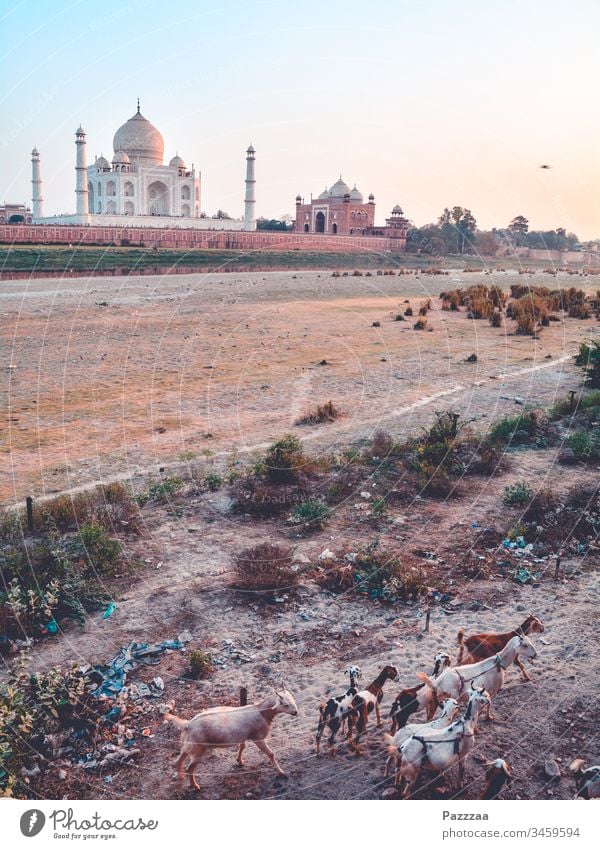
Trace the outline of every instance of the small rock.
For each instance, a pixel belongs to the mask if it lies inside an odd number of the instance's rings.
[[[560,778],[560,768],[556,761],[552,760],[547,760],[544,764],[544,772],[547,777],[551,779],[556,779]]]
[[[62,769],[61,768],[58,772],[58,776],[59,780],[66,780],[67,776],[67,774],[66,770]]]
[[[392,787],[388,787],[382,792],[381,797],[383,800],[387,800],[394,799],[397,794],[396,789]]]

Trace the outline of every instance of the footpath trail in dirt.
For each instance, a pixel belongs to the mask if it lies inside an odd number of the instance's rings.
[[[600,581],[587,556],[564,560],[565,580],[553,581],[554,562],[537,585],[520,587],[499,570],[487,580],[468,581],[452,570],[457,549],[471,546],[483,527],[511,528],[519,513],[501,504],[503,486],[524,478],[563,492],[577,482],[594,482],[596,472],[556,466],[554,450],[513,452],[513,468],[504,475],[486,480],[472,479],[468,496],[449,502],[421,501],[408,510],[394,509],[389,523],[378,530],[384,544],[397,546],[413,561],[417,550],[427,549],[427,563],[443,558],[430,574],[433,587],[455,574],[450,614],[435,606],[429,634],[423,633],[422,611],[415,606],[332,596],[307,580],[284,604],[266,604],[230,589],[232,558],[243,546],[265,540],[291,542],[314,563],[325,546],[337,551],[351,540],[359,546],[373,539],[373,529],[358,521],[351,502],[339,509],[327,529],[309,537],[296,537],[285,525],[228,516],[221,493],[193,496],[164,507],[146,508],[146,537],[140,545],[147,561],[144,570],[121,590],[118,610],[108,621],[93,615],[83,631],[72,625],[64,635],[35,646],[33,668],[42,669],[56,663],[105,661],[132,639],[151,641],[173,637],[187,627],[195,637],[191,646],[204,646],[220,663],[208,681],[188,681],[186,653],[168,654],[157,668],[135,670],[130,679],[149,681],[158,673],[165,681],[165,700],[176,703],[176,713],[188,717],[211,704],[235,703],[240,685],[248,687],[251,700],[266,694],[283,680],[298,698],[299,717],[275,720],[271,743],[290,778],[278,778],[262,754],[249,746],[244,769],[236,768],[233,750],[209,755],[198,770],[201,793],[180,788],[171,767],[178,751],[178,733],[163,724],[156,704],[139,724],[147,724],[153,737],[140,739],[142,752],[135,767],[119,767],[94,773],[73,766],[65,782],[56,782],[51,771],[41,792],[87,798],[379,798],[385,787],[383,775],[386,754],[381,731],[370,722],[359,759],[342,744],[338,758],[316,758],[314,740],[320,701],[345,689],[344,670],[349,663],[360,664],[367,684],[387,662],[397,666],[400,680],[385,687],[384,717],[397,690],[414,684],[417,670],[430,671],[435,652],[447,649],[454,657],[457,631],[504,630],[519,624],[530,610],[544,620],[546,632],[534,638],[539,657],[528,667],[533,681],[523,684],[515,667],[494,703],[496,722],[482,724],[475,757],[470,761],[464,797],[477,798],[483,786],[483,759],[506,756],[515,776],[505,798],[571,798],[574,786],[566,774],[569,761],[578,755],[596,763],[598,754],[597,621]],[[564,775],[558,783],[543,774],[544,761],[556,758]],[[428,785],[419,792],[426,797],[449,793]]]
[[[439,291],[477,283],[508,285],[517,281],[562,288],[587,281],[564,273],[520,276],[516,273],[381,276],[333,278],[329,272],[261,272],[240,274],[1,281],[0,293],[5,359],[0,372],[8,406],[1,427],[0,503],[21,503],[25,495],[41,496],[204,457],[220,461],[229,451],[248,452],[290,429],[306,408],[331,399],[346,415],[331,427],[315,429],[308,437],[316,448],[327,452],[384,426],[403,436],[428,421],[440,405],[451,405],[478,426],[515,410],[515,398],[546,407],[580,383],[581,375],[570,360],[584,334],[597,332],[596,323],[567,319],[544,329],[539,338],[512,336],[513,322],[494,330],[487,321],[470,321],[465,314],[440,311]],[[416,315],[423,299],[434,298],[426,331],[415,331],[412,318],[393,320],[410,305]],[[465,361],[474,352],[478,362]]]

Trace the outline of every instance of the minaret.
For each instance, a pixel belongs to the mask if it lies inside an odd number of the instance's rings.
[[[255,150],[251,143],[247,150],[247,163],[246,178],[245,182],[246,186],[245,199],[244,222],[244,230],[248,231],[252,231],[256,230],[255,206],[255,174],[254,170],[255,158]]]
[[[43,208],[42,185],[40,166],[40,154],[35,146],[31,153],[32,171],[32,199],[33,203],[32,210],[32,216],[34,220],[43,218]]]
[[[82,216],[88,216],[89,212],[88,199],[87,176],[86,147],[86,136],[84,131],[80,125],[76,132],[76,214]]]

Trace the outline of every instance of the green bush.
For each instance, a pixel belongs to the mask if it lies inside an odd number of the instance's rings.
[[[320,501],[308,500],[297,505],[292,511],[291,518],[294,523],[302,524],[305,529],[310,530],[320,529],[328,522],[332,515],[329,507]]]
[[[584,430],[579,430],[572,434],[567,440],[567,445],[579,459],[586,461],[594,459],[600,455],[600,441],[597,436]]]
[[[537,427],[535,419],[531,415],[521,414],[517,416],[504,418],[493,424],[489,432],[488,437],[492,443],[509,444],[515,444],[513,445],[528,443],[535,436]]]
[[[101,526],[83,526],[81,534],[63,539],[55,535],[31,545],[24,542],[0,548],[0,632],[10,637],[37,636],[44,633],[50,621],[68,617],[83,622],[88,612],[102,607],[108,599],[101,578],[103,573],[111,572],[121,561],[121,547],[118,541],[110,539]]]
[[[218,490],[222,486],[223,482],[223,478],[219,475],[215,473],[209,473],[204,477],[203,482],[206,487],[209,491],[214,492]]]
[[[533,496],[533,491],[524,481],[510,486],[505,487],[503,498],[503,502],[507,505],[512,506],[521,506],[529,503]]]
[[[9,670],[7,674],[0,682],[0,797],[27,797],[29,790],[20,778],[21,768],[34,757],[46,754],[43,748],[45,736],[60,731],[68,717],[76,707],[79,718],[86,714],[85,695],[85,683],[82,673],[75,667],[66,673],[55,667],[44,673],[30,674],[27,668],[27,657],[22,653]]]
[[[600,388],[600,342],[596,341],[592,341],[589,343],[585,342],[581,342],[578,354],[575,359],[575,363],[584,369],[586,384],[594,388]]]
[[[151,483],[146,492],[138,495],[137,499],[139,504],[143,505],[149,502],[154,502],[161,503],[169,500],[184,487],[184,483],[180,476],[173,475],[166,477],[160,481]]]
[[[264,458],[264,466],[267,477],[272,483],[282,483],[295,481],[304,459],[301,441],[295,435],[287,434],[270,446]]]

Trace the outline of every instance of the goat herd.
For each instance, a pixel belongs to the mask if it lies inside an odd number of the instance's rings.
[[[416,673],[421,683],[398,693],[391,707],[391,734],[383,734],[387,745],[386,778],[393,772],[400,797],[408,797],[424,771],[439,775],[458,765],[459,788],[463,786],[466,761],[474,746],[479,716],[484,711],[491,721],[492,700],[503,686],[508,668],[514,663],[519,667],[524,680],[530,680],[522,661],[536,657],[536,652],[528,634],[543,632],[544,626],[538,618],[530,614],[516,630],[500,634],[482,633],[465,638],[462,630],[458,632],[459,652],[456,666],[452,667],[450,655],[443,653],[436,655],[432,674]],[[216,707],[205,710],[186,721],[168,712],[164,719],[181,729],[181,749],[176,764],[180,781],[187,775],[191,786],[200,790],[194,774],[203,754],[214,747],[238,747],[237,763],[241,765],[246,742],[252,742],[268,757],[279,774],[285,775],[266,739],[276,716],[281,713],[297,717],[297,705],[291,693],[285,687],[257,703],[241,707]],[[316,739],[317,757],[320,753],[321,738],[327,728],[330,755],[336,754],[336,736],[341,730],[351,748],[359,756],[361,738],[366,729],[369,715],[375,712],[378,727],[382,724],[380,710],[385,682],[398,678],[395,666],[386,665],[365,689],[358,688],[362,670],[354,665],[345,670],[351,679],[347,691],[321,705]],[[600,766],[586,767],[580,758],[570,765],[577,789],[577,795],[586,799],[600,798]],[[510,767],[503,758],[486,763],[486,782],[481,799],[495,799],[511,780]],[[426,722],[408,723],[409,717],[425,710]]]

